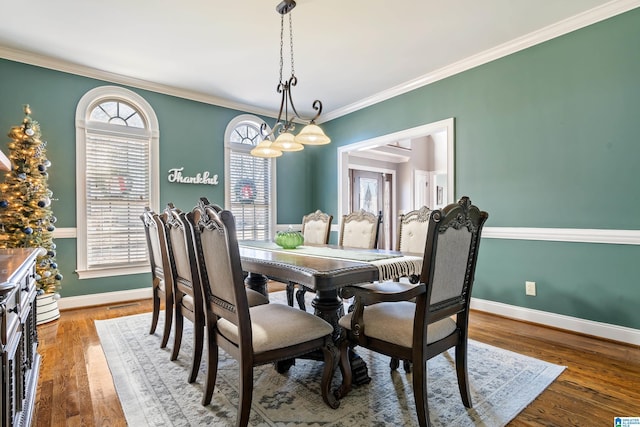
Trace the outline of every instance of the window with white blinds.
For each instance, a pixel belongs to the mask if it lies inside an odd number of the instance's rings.
[[[105,87],[95,89],[86,94],[79,104],[76,115],[77,131],[77,141],[78,265],[77,270],[80,278],[87,278],[147,272],[149,263],[146,238],[140,216],[146,207],[158,210],[158,172],[157,157],[158,134],[157,121],[152,109],[143,99],[133,92],[118,87]]]
[[[225,133],[225,207],[234,214],[238,240],[267,240],[272,238],[275,233],[275,164],[274,159],[258,158],[250,155],[249,151],[263,139],[260,130],[261,120],[255,116],[243,115],[237,117],[230,122]]]
[[[148,263],[145,232],[141,224],[140,216],[146,206],[150,206],[149,160],[149,138],[139,139],[132,137],[115,137],[102,134],[97,134],[92,131],[87,133],[86,156],[86,166],[87,269],[126,266],[133,264],[144,265]]]

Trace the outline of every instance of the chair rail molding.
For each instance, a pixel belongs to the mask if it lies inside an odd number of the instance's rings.
[[[482,238],[529,240],[587,243],[622,244],[631,245],[640,245],[640,230],[591,229],[555,228],[504,227],[484,227]]]
[[[640,245],[640,230],[593,229],[553,228],[511,227],[484,227],[482,238],[505,239],[552,241],[565,242]],[[54,232],[54,238],[76,238],[76,228],[57,228]],[[302,228],[302,224],[277,224],[276,231],[287,230],[289,226],[299,230]],[[339,229],[338,225],[332,224],[331,231],[336,233]]]

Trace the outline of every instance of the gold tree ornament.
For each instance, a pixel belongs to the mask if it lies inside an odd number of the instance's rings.
[[[25,116],[21,125],[12,127],[7,135],[12,139],[8,144],[11,170],[5,173],[4,182],[0,184],[0,248],[32,247],[41,248],[36,264],[36,281],[39,292],[53,293],[58,292],[63,275],[59,272],[56,260],[56,246],[53,240],[56,218],[53,214],[51,208],[53,193],[48,186],[48,169],[52,164],[46,157],[46,141],[42,141],[39,124],[31,118],[31,108],[25,104],[24,109]]]

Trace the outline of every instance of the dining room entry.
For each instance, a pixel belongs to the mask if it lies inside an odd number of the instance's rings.
[[[355,212],[361,209],[374,214],[382,213],[382,219],[379,232],[378,247],[385,249],[391,249],[392,241],[392,227],[391,225],[393,221],[389,220],[392,216],[393,184],[393,174],[368,170],[354,169],[349,169],[351,193],[350,191],[350,200],[351,211]]]

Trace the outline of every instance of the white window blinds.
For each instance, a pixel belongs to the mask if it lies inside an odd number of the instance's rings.
[[[137,265],[143,265],[148,262],[144,229],[141,225],[140,216],[146,206],[150,206],[149,138],[137,138],[131,135],[116,136],[101,132],[96,133],[88,131],[86,142],[86,210],[87,269]]]
[[[225,208],[233,213],[236,224],[238,240],[268,240],[274,237],[275,231],[276,205],[275,183],[276,177],[276,163],[274,159],[253,157],[249,151],[263,140],[261,128],[265,121],[256,116],[245,114],[234,117],[229,123],[225,131]]]
[[[253,157],[248,152],[239,150],[231,150],[229,157],[229,177],[228,175],[230,194],[230,209],[235,218],[238,240],[262,240],[269,239],[272,234],[270,229],[271,219],[271,197],[272,163],[269,159]]]

